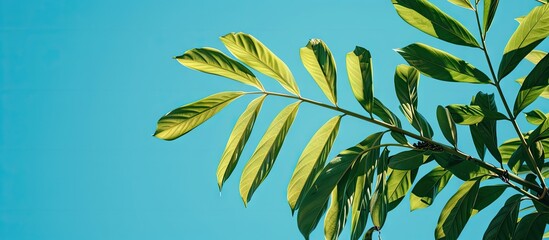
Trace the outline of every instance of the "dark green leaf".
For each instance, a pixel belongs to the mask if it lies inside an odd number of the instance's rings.
[[[457,239],[470,217],[476,200],[479,188],[480,180],[474,180],[470,181],[466,181],[450,199],[444,207],[439,218],[435,232],[435,238],[438,239],[453,240]]]
[[[476,124],[481,122],[485,119],[492,120],[499,120],[507,118],[502,114],[498,112],[493,112],[487,111],[479,106],[475,105],[452,104],[447,106],[446,107],[451,115],[453,120],[458,124],[465,125],[469,125]]]
[[[439,165],[446,169],[450,171],[457,177],[465,181],[485,175],[491,173],[485,169],[480,167],[476,164],[468,160],[462,159],[456,156],[449,154],[445,152],[435,152],[433,155],[435,159]]]
[[[404,170],[411,170],[416,169],[424,163],[426,162],[429,157],[428,153],[423,151],[415,150],[409,150],[402,152],[398,153],[390,157],[389,163],[389,167],[393,169]]]
[[[261,90],[264,90],[263,86],[251,71],[243,65],[227,56],[219,50],[211,48],[195,48],[197,49],[192,49],[184,53],[183,55],[175,57],[178,62],[187,67],[196,70],[206,73],[226,77],[248,85],[253,86]]]
[[[386,176],[387,170],[387,166],[389,151],[385,148],[380,157],[377,164],[378,174],[376,184],[376,190],[375,190],[371,200],[370,207],[371,216],[373,224],[379,229],[382,229],[388,212],[387,203],[388,205],[387,186],[387,180]]]
[[[506,201],[504,206],[503,206],[492,220],[489,225],[483,237],[483,240],[501,240],[508,239],[510,240],[514,232],[517,222],[518,215],[522,194],[516,194],[511,197]]]
[[[479,84],[484,83],[490,83],[491,81],[488,76],[481,71],[470,64],[448,53],[421,43],[415,43],[396,50],[410,65],[418,69],[422,73],[437,80],[452,82],[462,82]]]
[[[245,94],[244,92],[223,92],[212,95],[193,103],[188,104],[179,108],[173,110],[160,118],[157,124],[157,128],[154,134],[155,137],[165,140],[173,140],[187,133],[206,121],[220,111],[230,103],[239,97]]]
[[[549,138],[549,120],[547,119],[546,119],[531,133],[528,139],[528,143],[530,144],[535,141],[543,140],[544,139]]]
[[[532,213],[523,217],[518,224],[513,235],[512,240],[524,240],[541,239],[544,233],[544,230],[547,224],[549,224],[549,213]]]
[[[240,189],[240,193],[245,205],[250,201],[253,194],[269,173],[283,144],[285,138],[297,114],[300,102],[300,101],[286,106],[275,118],[258,144],[254,152],[245,166],[242,173],[239,189]]]
[[[346,63],[348,75],[349,80],[351,88],[355,97],[364,109],[370,113],[372,113],[372,109],[374,104],[373,85],[373,78],[372,61],[371,56],[369,51],[361,47],[357,46],[354,51],[348,53],[346,57]]]
[[[299,208],[300,203],[317,175],[322,169],[338,133],[341,116],[336,116],[331,119],[322,126],[313,136],[303,151],[296,166],[288,187],[287,194],[287,198],[292,212]]]
[[[375,230],[376,232],[376,227],[374,226],[375,227],[371,227],[365,234],[363,238],[363,240],[372,240],[373,234]]]
[[[479,145],[479,141],[486,146],[492,155],[498,162],[502,162],[501,156],[498,150],[497,137],[497,125],[495,120],[491,119],[485,117],[481,122],[475,125],[470,125],[471,131],[477,131],[473,135],[475,146]],[[482,92],[478,92],[472,100],[471,105],[479,106],[484,113],[490,112],[493,113],[497,113],[497,107],[495,101],[494,94],[487,94]]]
[[[515,69],[522,59],[529,53],[542,41],[549,35],[549,32],[547,27],[549,23],[549,5],[536,6],[521,22],[518,27],[509,40],[504,50],[504,54],[500,63],[498,73],[498,77],[500,80],[510,73],[511,71]]]
[[[221,190],[224,182],[228,179],[236,166],[243,150],[252,131],[257,116],[260,110],[266,95],[264,95],[252,101],[247,107],[236,123],[232,131],[224,151],[217,169],[217,180],[220,191]]]
[[[398,117],[385,106],[383,105],[381,101],[374,97],[374,101],[373,114],[377,116],[383,121],[390,124],[398,127],[401,128],[401,123]],[[398,142],[402,144],[407,144],[407,142],[406,137],[401,133],[391,131],[391,136]]]
[[[523,82],[515,101],[514,108],[514,115],[516,115],[525,108],[537,99],[545,90],[549,85],[549,55],[546,55],[534,68],[528,75]],[[549,18],[548,20],[548,26],[549,24]],[[549,17],[549,12],[547,14]]]
[[[476,40],[468,30],[459,22],[442,11],[434,5],[425,0],[391,0],[400,17],[409,24],[425,33],[445,41],[456,44],[474,47],[480,47]]]
[[[291,72],[284,62],[273,53],[262,43],[251,35],[243,33],[230,33],[221,37],[221,40],[228,49],[235,57],[249,66],[270,77],[275,79],[287,90],[295,95],[299,95],[299,90],[297,85]]]
[[[453,121],[449,111],[444,107],[439,105],[437,108],[437,119],[441,130],[445,138],[455,147],[457,147],[457,130],[454,121]]]
[[[490,185],[482,187],[479,190],[478,196],[473,209],[472,216],[474,215],[491,204],[500,197],[508,186],[509,185],[505,185],[501,184],[502,185]]]
[[[440,191],[442,191],[453,175],[450,171],[443,168],[439,166],[437,166],[420,179],[416,184],[412,190],[410,197],[410,210],[412,211],[430,206]]]
[[[321,39],[311,39],[306,46],[300,49],[300,54],[302,62],[305,67],[320,88],[333,105],[337,105],[336,65],[333,57],[327,45]]]

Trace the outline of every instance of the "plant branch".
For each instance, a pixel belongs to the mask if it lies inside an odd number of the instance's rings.
[[[246,94],[262,94],[276,96],[298,100],[329,109],[343,113],[344,115],[348,115],[385,128],[389,129],[389,130],[403,134],[412,138],[426,142],[440,146],[444,151],[459,157],[465,160],[471,161],[481,167],[493,172],[499,176],[505,176],[510,180],[520,184],[541,193],[544,190],[537,185],[523,179],[518,176],[508,172],[505,169],[499,168],[491,164],[472,157],[454,148],[454,147],[443,144],[422,136],[408,131],[382,121],[359,114],[336,106],[330,105],[309,99],[298,96],[272,92],[250,92]],[[534,197],[534,199],[539,200],[538,198]],[[399,146],[406,146],[397,144]]]
[[[536,163],[535,159],[516,121],[516,117],[511,111],[500,85],[500,78],[498,81],[490,59],[486,45],[485,36],[482,31],[478,12],[478,8],[474,10],[479,33],[481,37],[482,49],[483,51],[492,76],[494,81],[494,86],[495,86],[502,101],[505,109],[512,124],[528,156],[528,160],[535,169],[532,169],[540,180],[543,190],[540,198],[544,198],[547,192],[547,187],[544,180],[543,176],[539,168]]]

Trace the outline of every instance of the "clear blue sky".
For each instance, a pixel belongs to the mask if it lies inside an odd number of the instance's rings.
[[[238,180],[243,164],[239,166],[220,194],[216,184],[215,171],[226,140],[239,114],[251,98],[240,99],[208,122],[177,141],[165,142],[152,137],[157,119],[171,109],[220,91],[253,89],[228,80],[188,70],[171,58],[191,48],[209,46],[225,50],[218,37],[230,32],[246,31],[261,40],[291,67],[304,96],[327,102],[300,62],[298,51],[311,38],[321,38],[330,46],[338,65],[340,106],[356,111],[362,110],[352,97],[345,69],[345,54],[358,45],[370,49],[374,60],[375,95],[395,110],[397,103],[392,84],[395,66],[405,61],[392,50],[418,41],[445,49],[487,71],[487,67],[479,50],[445,43],[419,32],[400,19],[389,1],[210,1],[110,1],[102,0],[86,1],[0,0],[0,240],[45,239],[301,239],[300,233],[286,201],[286,186],[301,150],[315,131],[335,113],[303,104],[273,170],[254,196],[248,208],[244,208],[238,193]],[[440,210],[460,182],[454,178],[432,207],[409,214],[408,198],[392,213],[383,231],[384,239],[431,239]],[[419,102],[421,111],[430,121],[436,131],[435,138],[444,142],[433,114],[438,104],[465,103],[479,90],[493,92],[489,86],[443,83],[422,76]],[[524,15],[537,3],[533,0],[511,0],[502,2],[488,38],[490,52],[497,65],[506,42],[517,24],[512,18]],[[350,118],[344,120],[331,156],[379,129]],[[243,158],[249,157],[257,142],[273,117],[288,101],[269,97],[264,107]],[[463,239],[478,239],[500,206],[492,206],[474,217],[462,233]],[[448,13],[459,19],[478,37],[473,13],[443,1],[433,1]],[[515,72],[506,78],[504,88],[513,97],[518,85],[512,80],[526,75],[533,65],[524,61]],[[475,155],[467,128],[461,127],[459,147]],[[266,86],[274,91],[283,91],[270,78],[260,76]],[[502,140],[512,137],[509,126],[501,124]],[[322,225],[313,233],[313,239],[322,239]],[[548,43],[543,43],[539,48],[548,51]],[[347,239],[349,234],[345,230],[341,239]],[[534,128],[522,122],[526,129]]]

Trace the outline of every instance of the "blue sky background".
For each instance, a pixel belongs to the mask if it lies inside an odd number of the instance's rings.
[[[226,51],[218,37],[230,32],[242,31],[254,35],[288,64],[297,80],[303,96],[328,102],[299,61],[299,49],[311,38],[322,38],[332,50],[339,68],[339,105],[360,113],[361,109],[352,96],[345,69],[345,55],[357,45],[370,49],[374,60],[375,95],[394,110],[398,106],[393,85],[394,68],[405,61],[393,50],[418,41],[446,50],[488,72],[481,50],[452,45],[423,34],[400,19],[389,1],[166,1],[80,1],[0,0],[0,239],[275,239],[301,239],[300,233],[286,201],[286,188],[299,155],[313,133],[336,113],[303,104],[271,174],[255,194],[248,208],[244,208],[238,193],[239,176],[244,165],[242,161],[219,195],[215,174],[217,164],[234,123],[252,97],[245,97],[235,102],[209,121],[177,141],[165,142],[152,137],[158,118],[172,109],[220,91],[253,89],[235,82],[186,69],[171,58],[191,48],[209,46]],[[383,239],[431,239],[441,209],[461,181],[454,178],[432,207],[409,214],[408,198],[390,214],[383,232]],[[467,103],[477,91],[495,92],[490,86],[444,83],[422,76],[419,92],[420,111],[429,119],[435,130],[435,138],[444,142],[433,113],[438,104]],[[533,0],[502,1],[487,40],[491,56],[497,66],[507,40],[518,24],[512,19],[526,14],[537,3]],[[331,156],[381,129],[350,118],[345,118]],[[289,101],[268,97],[243,157],[249,157],[271,120]],[[462,239],[478,239],[504,201],[500,201],[472,218],[462,234]],[[432,1],[459,20],[478,37],[473,12],[452,5],[445,1]],[[504,88],[512,102],[518,87],[514,80],[527,74],[533,65],[525,61],[504,80]],[[462,149],[476,156],[467,128],[461,127],[459,144]],[[284,91],[272,79],[258,74],[266,87],[273,91]],[[513,136],[508,123],[501,123],[500,142]],[[540,107],[546,112],[547,100],[540,100],[529,108]],[[322,239],[322,225],[313,233],[313,239]],[[520,119],[524,131],[534,128]],[[537,48],[548,51],[546,41]],[[433,166],[425,166],[420,177]],[[347,230],[340,239],[348,239]],[[506,197],[515,193],[507,189]]]

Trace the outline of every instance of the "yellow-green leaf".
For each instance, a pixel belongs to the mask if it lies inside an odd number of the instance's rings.
[[[467,9],[474,10],[476,9],[471,5],[471,4],[469,0],[448,0],[448,1],[457,6],[459,6]]]
[[[484,26],[483,36],[486,36],[487,31],[488,32],[495,15],[499,2],[499,0],[484,0],[484,4],[483,21],[483,28]]]
[[[457,130],[454,122],[452,119],[450,112],[444,107],[439,105],[437,108],[437,112],[436,113],[438,122],[441,130],[444,136],[453,146],[457,147]]]
[[[287,90],[295,95],[299,95],[299,89],[291,72],[287,65],[262,43],[251,35],[243,33],[230,33],[221,37],[221,40],[227,48],[235,57],[249,66],[266,75],[275,79]]]
[[[245,205],[249,202],[253,194],[257,188],[267,176],[271,169],[281,148],[287,133],[295,118],[300,102],[300,101],[289,105],[280,112],[273,121],[260,141],[250,159],[244,168],[240,182],[240,193]]]
[[[541,92],[540,97],[542,97],[548,99],[549,99],[549,87],[546,87],[542,93]],[[516,80],[516,82],[520,84],[521,85],[522,85],[525,79],[525,77],[523,77]]]
[[[331,119],[320,128],[313,136],[303,151],[299,159],[296,167],[289,183],[287,193],[287,198],[292,212],[299,208],[300,203],[319,172],[321,171],[327,158],[338,132],[341,116],[336,116]]]
[[[435,237],[437,240],[441,239],[450,240],[456,240],[465,226],[471,215],[477,196],[479,188],[480,180],[474,180],[470,181],[466,181],[448,201],[444,207],[439,217],[435,233]]]
[[[197,49],[192,49],[184,53],[183,55],[175,57],[178,62],[187,67],[196,70],[206,73],[225,77],[249,85],[253,86],[261,90],[264,90],[263,86],[251,71],[243,65],[227,56],[219,50],[211,48],[195,48]]]
[[[388,166],[393,169],[404,170],[411,170],[416,169],[426,162],[429,157],[428,153],[418,150],[407,150],[409,151],[404,151],[396,154],[390,157],[389,165]]]
[[[155,137],[165,140],[173,140],[185,134],[209,119],[221,110],[231,102],[237,98],[245,94],[244,92],[222,92],[207,97],[198,101],[183,106],[173,110],[160,118],[157,124],[157,128],[154,134]]]
[[[346,57],[346,63],[348,75],[349,80],[351,88],[355,97],[364,109],[372,114],[374,102],[373,87],[373,74],[372,61],[371,56],[369,51],[361,47],[357,46],[353,52],[349,52]]]
[[[387,181],[388,210],[390,211],[398,206],[405,196],[414,181],[417,174],[417,169],[411,170],[398,170],[394,169],[391,173]]]
[[[389,156],[389,151],[385,148],[378,160],[377,166],[378,174],[376,184],[376,190],[375,190],[370,203],[370,209],[372,222],[378,229],[382,229],[386,219],[388,211],[387,178],[387,164]]]
[[[526,117],[526,120],[530,123],[536,125],[540,125],[545,119],[549,118],[549,113],[545,113],[545,114],[541,111],[537,109],[534,110],[529,112],[527,112],[525,113]]]
[[[333,57],[327,45],[321,39],[311,39],[306,46],[300,49],[300,54],[302,63],[323,92],[327,97],[329,101],[336,105],[337,105],[336,72],[336,65]]]
[[[325,217],[324,222],[324,230],[325,240],[338,240],[339,235],[342,231],[345,225],[353,197],[352,186],[354,182],[348,171],[347,173],[340,181],[332,192],[331,197],[331,202]]]
[[[442,11],[431,3],[425,0],[391,0],[400,17],[409,24],[427,34],[445,41],[456,44],[474,47],[479,47],[478,43],[474,37],[463,25],[453,18]]]
[[[456,82],[462,82],[480,84],[490,83],[491,81],[488,76],[481,71],[470,64],[448,53],[421,43],[414,43],[403,48],[395,50],[411,65],[427,76],[443,81]]]
[[[228,179],[236,166],[243,150],[248,140],[253,128],[255,121],[263,103],[266,95],[262,95],[251,102],[237,121],[232,131],[224,151],[217,169],[217,180],[220,191],[221,190],[224,182]]]
[[[545,4],[534,8],[531,12],[527,14],[509,40],[504,50],[503,56],[499,66],[498,77],[500,80],[510,73],[511,71],[515,69],[522,59],[529,53],[542,41],[549,35],[549,5]]]
[[[546,52],[538,50],[532,50],[531,52],[527,54],[525,58],[529,61],[533,63],[534,64],[538,64],[540,60],[546,56],[547,54]]]

